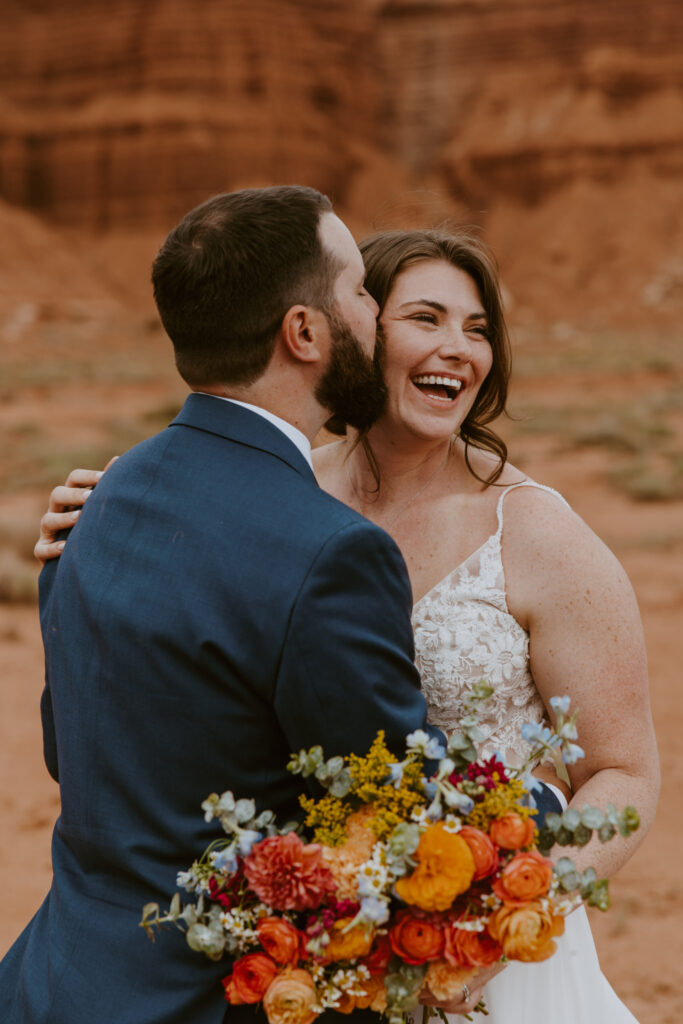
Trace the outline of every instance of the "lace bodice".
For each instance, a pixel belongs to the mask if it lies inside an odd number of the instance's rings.
[[[500,496],[497,507],[498,529],[481,546],[437,584],[415,604],[412,619],[415,637],[416,659],[428,708],[428,720],[446,733],[454,731],[466,711],[462,698],[480,679],[486,679],[495,690],[487,705],[482,724],[488,734],[478,753],[486,757],[499,750],[511,766],[521,764],[528,750],[520,738],[521,726],[526,722],[539,723],[547,718],[543,703],[535,687],[529,664],[529,636],[508,610],[501,552],[504,498],[510,491],[523,486],[533,486],[553,493],[564,503],[564,498],[551,489],[529,480],[508,487]]]

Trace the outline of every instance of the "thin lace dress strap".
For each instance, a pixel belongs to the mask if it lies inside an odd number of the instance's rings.
[[[503,505],[505,497],[513,490],[523,487],[533,487],[550,493],[559,498],[561,502],[569,508],[571,507],[564,497],[556,490],[546,485],[544,485],[530,479],[527,479],[515,484],[508,486],[500,495],[497,505],[497,515],[498,527],[495,535],[499,540],[502,536],[503,524]]]

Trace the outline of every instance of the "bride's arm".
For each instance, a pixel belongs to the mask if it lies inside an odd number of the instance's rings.
[[[604,846],[596,839],[581,850],[554,847],[553,858],[570,854],[578,866],[594,865],[599,875],[611,876],[634,852],[653,822],[659,789],[659,764],[650,707],[645,647],[641,622],[633,590],[619,562],[583,521],[553,495],[530,488],[513,492],[506,501],[503,553],[510,611],[529,632],[531,669],[537,687],[551,716],[550,697],[569,694],[572,710],[578,710],[579,743],[586,757],[567,767],[574,794],[569,804],[580,810],[587,804],[604,808],[610,800],[619,810],[628,804],[635,806],[641,818],[641,828],[627,840],[617,838]]]

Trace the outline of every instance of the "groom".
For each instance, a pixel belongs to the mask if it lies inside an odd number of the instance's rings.
[[[227,968],[191,952],[178,933],[163,934],[153,946],[137,926],[144,902],[169,902],[178,870],[188,866],[216,833],[201,820],[200,803],[211,792],[229,789],[275,811],[282,821],[297,812],[300,781],[285,771],[290,752],[321,743],[327,755],[366,750],[380,728],[397,751],[408,732],[425,725],[425,707],[412,657],[410,588],[402,558],[389,536],[317,488],[310,465],[310,442],[331,413],[361,429],[377,418],[385,392],[374,358],[376,304],[363,288],[364,268],[356,244],[325,198],[310,188],[282,187],[218,196],[189,213],[168,237],[154,263],[153,282],[159,313],[174,346],[177,368],[193,392],[171,427],[120,457],[91,495],[61,559],[44,568],[39,605],[47,663],[42,707],[46,763],[61,789],[62,811],[53,836],[54,879],[50,894],[0,966],[0,1020],[5,1024],[213,1024],[265,1019],[251,1007],[225,1007],[220,981]]]
[[[332,412],[359,428],[371,423],[382,407],[384,389],[374,359],[376,304],[363,288],[364,270],[359,250],[327,199],[310,188],[282,187],[217,196],[189,213],[169,236],[155,260],[152,283],[161,318],[174,345],[177,368],[193,392],[171,426],[121,457],[93,492],[61,559],[46,566],[41,578],[40,610],[46,658],[46,684],[42,704],[45,756],[50,773],[60,782],[62,809],[53,836],[54,885],[42,906],[0,966],[0,1020],[5,1024],[213,1024],[256,1019],[253,1007],[226,1007],[220,982],[227,969],[190,951],[179,933],[163,934],[153,946],[138,926],[144,902],[170,900],[179,868],[187,867],[216,833],[203,822],[200,805],[209,792],[230,789],[287,819],[296,813],[301,782],[285,770],[290,752],[321,743],[327,756],[367,749],[380,728],[398,751],[407,732],[425,726],[425,707],[412,657],[409,584],[399,551],[388,536],[318,488],[310,465],[310,442]]]

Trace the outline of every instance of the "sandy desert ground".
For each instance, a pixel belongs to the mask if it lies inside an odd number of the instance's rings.
[[[517,418],[505,426],[514,461],[536,478],[557,487],[616,552],[627,568],[640,601],[648,641],[653,706],[662,759],[663,787],[656,823],[634,858],[611,884],[613,907],[607,915],[591,915],[604,972],[642,1024],[677,1024],[683,1017],[680,923],[683,909],[678,798],[683,782],[683,705],[679,697],[683,644],[683,348],[680,337],[648,333],[584,332],[558,324],[553,329],[515,332],[518,373],[511,406]],[[43,766],[38,704],[42,685],[42,655],[36,608],[30,601],[36,574],[29,555],[48,490],[75,464],[102,465],[106,459],[167,422],[184,397],[160,331],[150,319],[97,320],[71,312],[65,319],[44,314],[25,331],[19,330],[3,343],[3,378],[0,384],[0,424],[4,440],[0,449],[0,684],[0,861],[4,878],[0,938],[2,955],[41,901],[50,884],[50,834],[59,809],[58,791]]]

